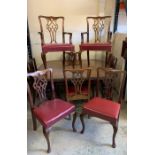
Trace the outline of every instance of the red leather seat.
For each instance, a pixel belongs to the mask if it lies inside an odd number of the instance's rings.
[[[111,43],[84,43],[80,45],[80,49],[81,51],[88,50],[102,50],[111,51],[112,47]]]
[[[45,53],[50,52],[54,51],[52,52],[58,51],[62,52],[63,51],[74,51],[74,46],[71,44],[45,44],[43,45],[42,46],[42,51]]]
[[[81,133],[84,133],[85,128],[84,119],[83,115],[88,114],[89,116],[93,116],[107,121],[113,126],[114,132],[113,130],[112,147],[114,148],[116,147],[115,140],[116,134],[118,129],[118,125],[120,110],[121,105],[122,101],[122,89],[124,85],[124,81],[126,74],[126,72],[121,70],[118,70],[110,68],[98,67],[97,70],[97,84],[96,95],[99,97],[95,97],[90,100],[86,103],[85,103],[83,107],[83,111],[80,116],[82,125],[83,129],[82,127]],[[101,82],[104,83],[104,86],[101,85]]]
[[[73,87],[69,87],[68,90],[68,95],[70,96],[75,95],[75,88]],[[83,95],[88,95],[88,91],[89,93],[88,88],[89,87],[83,87],[82,86],[81,91]]]
[[[69,102],[65,101],[66,100],[56,98],[54,83],[53,78],[53,72],[52,68],[47,68],[49,69],[29,73],[27,75],[28,84],[27,82],[28,97],[31,110],[33,125],[33,129],[36,130],[37,128],[37,123],[36,121],[38,120],[42,126],[43,130],[43,133],[46,139],[47,143],[47,152],[49,153],[51,150],[49,135],[49,133],[53,124],[54,124],[63,118],[64,118],[68,115],[71,115],[72,112],[75,111],[75,106],[73,105]],[[37,97],[37,107],[36,105],[35,98]]]
[[[116,102],[102,98],[98,97],[96,97],[86,103],[84,106],[84,113],[90,114],[100,118],[105,119],[111,121],[114,119],[117,120],[119,115],[120,108],[120,104]]]
[[[55,123],[59,120],[63,118],[68,115],[75,110],[75,106],[74,105],[60,99],[56,99],[52,100],[49,100],[40,105],[39,107],[34,109],[33,112],[40,122],[41,124],[47,128],[54,124]]]

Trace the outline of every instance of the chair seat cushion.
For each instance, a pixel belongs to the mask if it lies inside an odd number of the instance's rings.
[[[75,88],[73,87],[69,87],[68,90],[68,95],[70,96],[75,95]],[[85,95],[89,94],[88,93],[88,87],[86,86],[87,87],[82,87],[81,89],[81,93]]]
[[[43,45],[42,46],[42,51],[46,53],[48,52],[61,51],[61,52],[64,51],[74,51],[74,46],[71,44],[45,44]]]
[[[46,101],[43,103],[38,107],[33,110],[34,115],[35,115],[42,125],[47,128],[54,124],[55,123],[59,120],[65,117],[75,110],[75,106],[68,102],[64,101],[60,99],[53,99],[55,100],[50,100]]]
[[[120,104],[116,102],[109,100],[98,97],[96,97],[92,99],[85,104],[83,108],[83,112],[90,115],[104,119],[108,121],[113,121],[117,120],[119,115],[120,109]]]
[[[102,50],[111,51],[112,46],[111,43],[107,43],[109,42],[105,43],[84,43],[80,45],[80,49],[81,51],[88,50]]]

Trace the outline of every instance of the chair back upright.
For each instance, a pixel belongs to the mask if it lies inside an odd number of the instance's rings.
[[[110,35],[110,28],[111,20],[111,16],[99,16],[95,17],[88,17],[86,18],[87,24],[87,42],[91,42],[96,43],[105,42],[109,41],[111,36]]]
[[[53,79],[53,73],[51,68],[48,68],[48,69],[40,71],[38,71],[30,73],[27,74],[27,87],[28,95],[30,103],[31,108],[33,108],[37,105],[35,105],[35,99],[37,95],[38,97],[39,103],[41,103],[46,100],[48,100],[54,98],[55,98],[55,91]],[[30,83],[29,81],[34,81]]]
[[[120,103],[121,104],[123,97],[123,88],[126,75],[126,72],[121,70],[111,69],[113,68],[106,68],[101,67],[97,68],[97,96],[100,96],[104,98],[116,101]]]
[[[41,37],[41,43],[42,45],[48,43],[58,43],[58,39],[59,41],[59,43],[64,43],[64,39],[63,35],[64,31],[64,17],[58,16],[60,17],[48,16],[38,16],[40,27],[41,32],[39,32]],[[58,37],[59,35],[59,39]]]
[[[66,91],[66,99],[67,101],[84,100],[89,100],[90,98],[90,83],[91,69],[89,68],[75,68],[73,69],[65,69],[64,72],[65,87]]]

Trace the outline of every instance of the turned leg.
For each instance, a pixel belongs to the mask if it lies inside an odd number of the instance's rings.
[[[80,118],[82,124],[82,128],[81,133],[83,134],[85,129],[84,118],[84,114],[82,114],[81,113]],[[89,115],[88,114],[88,116],[89,116]]]
[[[75,122],[77,118],[77,113],[75,112],[73,116],[72,126],[73,130],[73,132],[76,132],[77,131],[75,127]]]
[[[115,148],[116,146],[115,139],[118,128],[117,122],[116,124],[112,124],[114,132],[113,133],[113,138],[112,147]]]
[[[108,62],[107,63],[108,59],[108,52],[106,52],[105,65],[106,66]]]
[[[48,147],[47,152],[50,153],[51,151],[50,143],[49,136],[49,132],[47,128],[46,130],[43,126],[43,133],[46,139]]]
[[[90,62],[89,55],[89,50],[87,50],[87,55],[88,67],[90,66]]]
[[[63,62],[62,60],[63,70],[65,67],[65,51],[63,51]]]
[[[82,69],[82,61],[81,56],[81,52],[79,52],[79,60],[80,66]]]
[[[46,57],[46,53],[45,55],[42,51],[41,56],[45,70],[47,68]]]

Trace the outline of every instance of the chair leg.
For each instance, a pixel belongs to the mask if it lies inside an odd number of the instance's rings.
[[[75,122],[77,118],[77,113],[75,112],[73,116],[72,126],[73,130],[73,132],[76,132],[77,131],[75,127]]]
[[[81,56],[81,52],[79,52],[79,60],[80,66],[82,69],[82,61]]]
[[[33,114],[32,110],[31,108],[31,113],[33,125],[33,130],[37,130],[37,121],[34,115]]]
[[[46,53],[45,55],[42,51],[41,56],[45,70],[47,68],[46,57]]]
[[[87,50],[87,55],[88,67],[90,66],[90,62],[89,55],[89,50]]]
[[[65,67],[65,51],[63,51],[63,59],[62,64],[64,70]]]
[[[84,114],[82,114],[81,113],[80,118],[82,125],[82,129],[80,133],[83,134],[85,129],[84,118]],[[88,114],[88,116],[89,116],[89,115]]]
[[[114,132],[113,133],[113,138],[112,147],[115,148],[116,146],[115,139],[118,128],[118,123],[114,123],[116,124],[112,124]]]
[[[48,147],[47,152],[50,153],[51,151],[50,142],[49,137],[49,133],[48,129],[47,129],[43,127],[43,133],[46,139]]]

